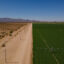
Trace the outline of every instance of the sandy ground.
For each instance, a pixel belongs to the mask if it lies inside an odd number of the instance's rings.
[[[9,41],[7,41],[6,46],[5,47],[0,47],[0,64],[32,64],[32,46],[34,46],[32,45],[32,23],[27,24],[26,26],[24,26],[24,28],[22,30],[18,31],[17,35],[12,37],[12,39],[9,39]],[[8,40],[8,39],[7,40]]]

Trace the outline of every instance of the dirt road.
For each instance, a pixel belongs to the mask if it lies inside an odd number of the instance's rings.
[[[11,39],[7,42],[5,47],[0,48],[0,64],[32,64],[32,23],[27,24],[21,31],[20,29],[20,33],[19,31],[16,36],[12,37],[12,39]]]

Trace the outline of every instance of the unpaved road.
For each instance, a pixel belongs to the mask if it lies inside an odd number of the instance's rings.
[[[20,30],[20,32],[18,32],[16,36],[15,36],[7,42],[5,47],[1,47],[0,50],[0,64],[32,64],[32,23],[27,24],[24,28],[24,29]]]

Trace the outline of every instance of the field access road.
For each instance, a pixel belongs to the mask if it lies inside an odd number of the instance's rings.
[[[0,64],[32,64],[32,45],[33,47],[32,42],[33,44],[32,37],[32,23],[27,23],[27,26],[26,24],[22,30],[19,31],[21,32],[18,32],[16,36],[12,36],[12,37],[13,38],[8,41],[7,42],[5,46],[6,47],[1,47],[0,50]],[[21,26],[21,28],[22,28],[22,27]]]

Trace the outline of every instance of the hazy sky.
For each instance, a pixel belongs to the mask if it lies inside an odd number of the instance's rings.
[[[19,18],[26,19],[39,20],[60,20],[58,21],[63,20],[64,20],[64,0],[0,0],[0,17],[3,18],[1,17],[10,18]]]

